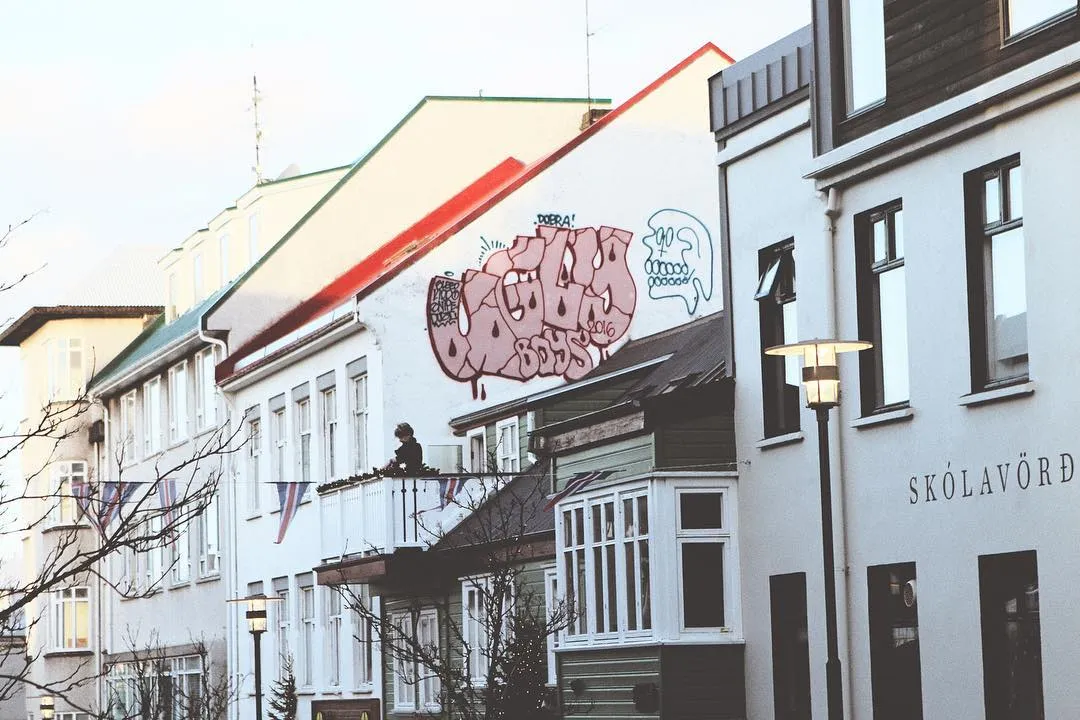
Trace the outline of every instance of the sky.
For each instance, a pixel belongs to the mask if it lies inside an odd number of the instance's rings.
[[[586,0],[311,0],[302,4],[277,0],[198,0],[169,4],[140,1],[0,0],[0,21],[6,30],[0,48],[0,230],[33,215],[0,253],[0,281],[26,270],[40,269],[15,291],[0,295],[0,321],[19,316],[28,305],[56,303],[62,288],[85,280],[86,269],[118,248],[133,245],[176,246],[254,184],[253,73],[259,77],[263,175],[272,179],[293,162],[304,172],[351,163],[373,146],[424,94],[586,96],[624,100],[709,40],[738,60],[808,23],[810,0],[589,0],[590,71],[586,74]],[[18,376],[8,372],[11,350],[0,353],[0,393]]]

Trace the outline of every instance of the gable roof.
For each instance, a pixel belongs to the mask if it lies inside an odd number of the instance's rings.
[[[9,324],[0,334],[0,346],[17,346],[48,322],[54,320],[89,318],[111,319],[130,318],[138,318],[162,312],[162,306],[146,305],[55,305],[30,307],[24,314]]]
[[[199,323],[202,315],[224,291],[224,287],[166,325],[163,313],[126,347],[98,372],[90,381],[89,388],[93,393],[100,393],[128,375],[141,369],[148,372],[156,365],[154,361],[166,359],[169,350],[183,346],[185,342],[198,337]]]
[[[703,56],[713,52],[729,62],[734,61],[713,43],[707,43],[627,100],[597,120],[562,146],[528,166],[510,158],[377,250],[315,295],[257,334],[241,347],[231,350],[230,355],[219,367],[218,381],[232,375],[235,360],[301,326],[327,309],[341,303],[351,295],[363,295],[372,291],[414,263],[480,217],[508,196],[606,127],[638,103]],[[351,175],[351,170],[307,215],[313,214]],[[517,163],[517,172],[509,173],[510,163]],[[407,115],[391,134],[407,120]]]

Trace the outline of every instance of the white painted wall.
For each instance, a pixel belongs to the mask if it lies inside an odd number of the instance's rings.
[[[1006,123],[844,189],[835,240],[839,336],[857,336],[853,215],[893,199],[903,198],[912,420],[857,430],[849,425],[860,415],[857,359],[841,360],[844,405],[832,414],[835,487],[842,487],[846,522],[848,598],[838,584],[840,610],[849,602],[850,655],[844,659],[853,718],[872,718],[867,611],[867,566],[897,562],[916,562],[924,717],[982,717],[983,703],[978,557],[985,554],[1035,549],[1038,554],[1045,717],[1070,717],[1080,705],[1080,694],[1070,676],[1080,618],[1073,610],[1073,579],[1080,570],[1072,535],[1080,520],[1077,480],[1061,482],[1060,452],[1080,457],[1074,428],[1079,418],[1070,390],[1076,369],[1069,338],[1077,337],[1080,289],[1062,275],[1080,259],[1069,189],[1078,183],[1080,150],[1061,136],[1080,114],[1076,97],[1056,101]],[[731,260],[737,377],[736,406],[740,480],[749,716],[771,717],[772,693],[768,577],[776,573],[807,572],[811,669],[815,716],[825,715],[824,672],[825,648],[815,418],[809,409],[802,413],[803,442],[767,449],[754,447],[762,436],[759,324],[755,294],[758,248],[795,236],[799,337],[817,337],[827,330],[823,206],[802,176],[812,150],[805,130],[728,167],[732,244]],[[1022,155],[1030,370],[1035,392],[1028,397],[973,408],[958,404],[970,387],[962,174],[1015,153]],[[925,495],[925,475],[936,474],[938,501],[913,503],[908,480],[915,475]],[[1015,483],[1016,466],[1024,452],[1034,471],[1030,489],[1020,490]],[[956,474],[958,490],[952,501],[943,499],[939,480],[947,468]],[[1048,457],[1051,486],[1037,487],[1039,457]],[[994,494],[979,495],[983,468],[992,473]],[[996,465],[1008,463],[1008,490],[1000,492]],[[966,470],[974,496],[961,499],[961,472]]]

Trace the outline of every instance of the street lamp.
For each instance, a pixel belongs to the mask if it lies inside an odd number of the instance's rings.
[[[873,344],[863,341],[812,340],[798,343],[767,348],[764,354],[778,356],[803,356],[802,382],[806,389],[808,408],[815,410],[818,428],[819,466],[827,640],[826,687],[829,720],[843,720],[843,693],[841,679],[841,666],[838,649],[833,532],[828,426],[828,410],[839,405],[839,371],[836,358],[840,353],[861,351],[871,348]]]
[[[55,706],[53,697],[49,696],[41,696],[39,707],[42,720],[53,720],[55,716]]]
[[[254,651],[254,673],[256,720],[262,720],[262,688],[261,665],[261,635],[267,630],[267,603],[280,601],[281,597],[268,597],[264,595],[254,595],[248,597],[227,601],[233,603],[246,603],[247,607],[245,615],[249,626],[249,630],[253,637]]]

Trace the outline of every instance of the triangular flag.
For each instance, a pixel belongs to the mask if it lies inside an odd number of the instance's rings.
[[[615,471],[607,470],[597,471],[578,473],[571,477],[567,482],[563,490],[553,496],[544,507],[545,512],[552,510],[558,502],[567,497],[578,492],[593,482],[603,479],[611,475]]]
[[[290,524],[298,509],[310,482],[277,482],[277,486],[281,511],[280,526],[275,544],[280,544],[283,540]]]

